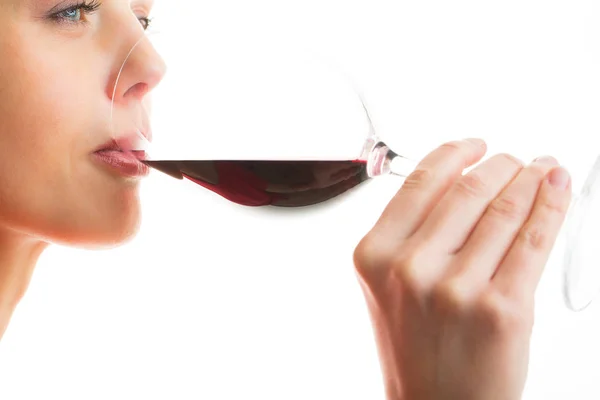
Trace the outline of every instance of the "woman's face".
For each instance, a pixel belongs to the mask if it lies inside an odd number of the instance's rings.
[[[124,138],[133,132],[113,130],[110,122],[111,102],[114,97],[115,119],[139,115],[145,95],[161,80],[166,68],[147,40],[141,41],[121,72],[121,68],[130,50],[144,34],[152,0],[0,0],[0,149],[0,228],[14,230],[36,236],[48,241],[81,245],[116,245],[128,239],[136,232],[139,222],[138,184],[140,176],[131,176],[131,165],[119,165],[119,159],[96,151],[107,146],[114,137]]]

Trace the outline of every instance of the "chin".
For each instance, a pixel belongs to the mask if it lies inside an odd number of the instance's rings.
[[[73,247],[88,249],[108,249],[118,247],[127,243],[134,239],[138,232],[141,224],[141,214],[139,204],[135,203],[126,208],[120,207],[116,207],[104,213],[98,213],[91,218],[89,215],[78,218],[74,216],[64,225],[58,227],[46,237],[47,241],[57,244]]]
[[[135,225],[118,226],[107,229],[103,227],[94,230],[90,229],[83,231],[69,232],[69,234],[51,238],[48,241],[56,244],[73,247],[94,250],[99,250],[115,248],[126,244],[134,239],[139,230],[139,223]]]
[[[82,185],[77,185],[73,191],[70,186],[61,191],[42,192],[37,197],[29,196],[21,196],[10,202],[0,209],[0,224],[33,238],[52,244],[91,249],[104,249],[117,247],[127,243],[134,239],[141,225],[141,206],[139,196],[138,185],[103,177],[95,181],[93,175],[86,183],[85,190],[81,190]]]

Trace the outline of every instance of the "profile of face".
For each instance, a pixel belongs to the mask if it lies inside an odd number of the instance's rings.
[[[125,118],[142,110],[148,94],[161,80],[166,70],[164,63],[145,36],[152,0],[0,0],[0,162],[0,229],[20,232],[49,242],[86,246],[110,246],[122,243],[134,236],[139,225],[140,209],[138,196],[139,176],[129,176],[98,157],[96,151],[105,147],[117,136],[127,137],[132,132],[115,132],[110,120],[112,106],[115,118]],[[134,45],[137,50],[123,63]]]

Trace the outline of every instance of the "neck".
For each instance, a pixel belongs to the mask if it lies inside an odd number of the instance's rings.
[[[0,339],[1,339],[7,327],[11,317],[17,305],[24,295],[29,285],[30,280],[39,257],[48,244],[40,240],[27,235],[8,230],[0,229]]]

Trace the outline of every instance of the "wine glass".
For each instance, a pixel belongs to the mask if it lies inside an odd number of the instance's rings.
[[[329,202],[372,178],[386,175],[409,176],[417,162],[395,152],[377,134],[364,97],[350,78],[329,60],[295,46],[283,46],[250,37],[237,37],[231,43],[221,40],[218,45],[194,42],[194,51],[175,51],[173,44],[183,42],[191,34],[173,28],[167,33],[156,28],[139,39],[123,62],[122,73],[148,60],[148,52],[155,51],[166,60],[168,68],[163,80],[152,92],[152,145],[148,139],[150,135],[150,97],[126,106],[114,103],[111,112],[111,121],[115,142],[119,144],[122,157],[127,158],[138,174],[146,173],[145,166],[212,191],[214,196],[244,207],[264,206],[303,209],[308,206]],[[576,312],[587,307],[600,288],[600,276],[592,277],[595,271],[594,243],[598,235],[588,231],[597,227],[595,212],[600,212],[600,202],[597,198],[599,159],[571,208],[567,221],[567,244],[564,263],[564,297],[567,307]]]
[[[590,305],[600,290],[600,270],[598,248],[600,244],[600,198],[598,197],[600,165],[600,155],[595,161],[578,195],[573,200],[566,219],[566,246],[564,255],[563,284],[564,299],[568,308],[574,311],[582,311]]]
[[[235,43],[230,48],[230,58],[237,59],[231,72],[222,72],[220,84],[210,88],[199,75],[211,68],[204,59],[170,52],[168,44],[175,38],[155,30],[142,37],[128,54],[121,69],[122,73],[145,57],[150,47],[169,60],[167,72],[152,94],[155,121],[152,129],[161,131],[149,143],[149,100],[124,106],[113,102],[111,120],[114,137],[123,149],[139,151],[135,158],[142,158],[145,165],[179,179],[191,181],[234,203],[245,206],[303,207],[323,203],[344,193],[373,177],[392,174],[404,177],[414,169],[416,162],[394,152],[377,136],[363,97],[347,78],[339,76],[317,56],[298,49],[273,49],[263,44]],[[206,124],[212,124],[205,137],[199,126],[203,112],[214,116]],[[247,142],[238,136],[234,140],[227,131],[243,130],[251,140]],[[194,94],[194,101],[182,100],[180,87]],[[227,124],[226,118],[233,120],[243,119],[243,123]],[[120,91],[118,78],[113,92]],[[222,113],[221,121],[214,117],[215,113]],[[255,61],[253,66],[248,66],[249,58]],[[345,139],[338,135],[344,131]],[[216,128],[215,120],[222,125]],[[332,85],[332,76],[337,82]],[[223,88],[226,79],[228,88]]]

